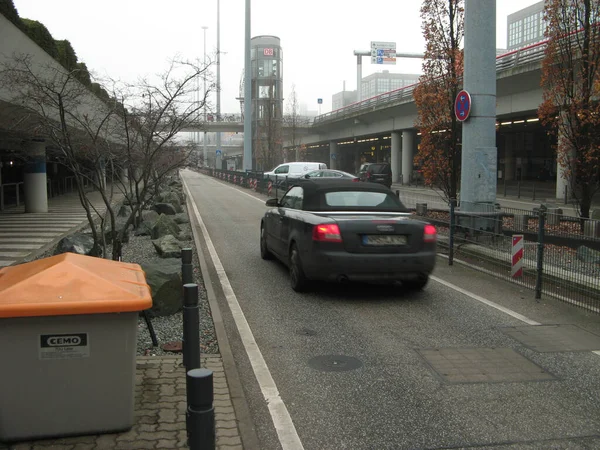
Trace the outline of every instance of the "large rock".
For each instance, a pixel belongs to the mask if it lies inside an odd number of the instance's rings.
[[[144,211],[142,214],[142,221],[136,229],[134,234],[137,236],[142,236],[151,235],[152,231],[152,228],[160,216],[156,211],[151,210],[149,211]]]
[[[131,215],[132,210],[131,206],[127,205],[122,205],[119,210],[117,214],[118,217],[129,217],[129,215]]]
[[[127,218],[121,217],[117,217],[115,224],[115,232],[118,233],[123,229],[124,229],[127,222]],[[130,230],[132,226],[131,223],[125,230],[122,242],[125,243],[129,242]],[[112,243],[112,233],[109,226],[105,231],[105,238],[107,243]]]
[[[589,248],[585,246],[581,246],[577,249],[577,253],[576,255],[578,259],[584,262],[589,263],[596,264],[600,264],[600,251]]]
[[[185,242],[186,241],[191,241],[192,239],[192,237],[190,233],[183,231],[177,236],[177,240]]]
[[[142,217],[143,221],[151,222],[153,223],[159,218],[160,214],[153,210],[142,211]]]
[[[163,214],[161,214],[157,220],[156,220],[151,229],[151,235],[152,239],[157,239],[161,237],[169,234],[175,236],[181,232],[180,228],[171,217]]]
[[[176,186],[181,188],[182,187],[182,183],[181,182],[178,178],[174,178],[168,182],[168,186],[172,187]]]
[[[162,237],[152,241],[153,244],[158,254],[162,258],[181,258],[181,254],[182,246],[180,242],[172,235],[166,235]]]
[[[171,204],[174,208],[177,213],[181,213],[184,211],[183,210],[179,196],[174,192],[173,193],[172,191],[165,194],[162,201],[164,203]]]
[[[177,211],[175,206],[169,203],[157,203],[153,206],[153,210],[157,212],[159,214],[174,215],[182,211]]]
[[[178,312],[182,309],[182,292],[181,263],[181,259],[165,259],[154,262],[142,264],[142,268],[145,272],[146,280],[151,289],[153,302],[153,305],[150,311],[150,315],[155,316],[167,316],[172,315]]]
[[[190,221],[188,215],[185,213],[181,213],[176,215],[175,214],[174,221],[178,224],[182,224],[189,223]]]
[[[60,240],[54,252],[55,255],[61,254],[66,252],[70,252],[83,255],[90,255],[93,249],[94,241],[91,234],[79,233],[74,233],[73,235],[67,236]]]

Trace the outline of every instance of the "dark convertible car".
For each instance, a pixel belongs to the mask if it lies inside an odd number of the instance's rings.
[[[385,282],[401,281],[404,287],[421,290],[426,284],[435,264],[437,234],[434,226],[425,222],[412,219],[410,214],[392,191],[384,186],[370,183],[356,183],[350,180],[324,179],[305,179],[296,181],[280,200],[268,199],[265,205],[273,207],[266,211],[261,223],[260,234],[260,251],[263,259],[276,257],[289,267],[291,287],[298,292],[306,289],[311,280],[346,282],[350,281]]]

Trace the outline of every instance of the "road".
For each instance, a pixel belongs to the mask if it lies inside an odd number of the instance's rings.
[[[447,267],[447,261],[439,257],[434,278],[423,292],[408,294],[397,288],[362,286],[318,285],[314,291],[303,295],[290,290],[287,269],[277,262],[261,260],[259,253],[259,226],[266,197],[188,170],[181,173],[201,217],[202,249],[209,264],[208,274],[213,285],[261,449],[342,449],[549,448],[582,449],[600,448],[600,351],[535,351],[507,333],[514,327],[526,327],[525,332],[547,329],[538,324],[572,324],[596,334],[584,336],[584,344],[596,343],[600,330],[598,317],[548,298],[537,304],[528,291],[458,265]],[[482,363],[497,377],[476,378]],[[459,361],[460,375],[447,369],[449,360]],[[539,345],[559,342],[541,338]],[[512,364],[513,372],[502,369]]]

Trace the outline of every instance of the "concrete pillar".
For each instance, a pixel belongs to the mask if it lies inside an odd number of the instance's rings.
[[[48,207],[47,179],[46,170],[46,144],[42,141],[31,141],[26,144],[25,148],[28,159],[25,165],[24,172],[24,190],[25,198],[24,200],[26,213],[48,213]]]
[[[337,167],[337,160],[339,159],[338,146],[336,142],[334,141],[330,141],[329,151],[330,161],[329,168],[332,169],[336,169]]]
[[[463,123],[461,182],[460,195],[460,207],[463,212],[486,211],[494,208],[496,197],[497,176],[496,117],[496,0],[465,0],[464,89],[471,95],[471,110],[469,118]]]
[[[403,184],[409,184],[411,175],[414,167],[414,161],[413,163],[414,156],[416,131],[412,130],[406,130],[402,132],[402,166]]]
[[[401,137],[401,133],[397,131],[391,132],[391,159],[392,181],[394,183],[398,182],[400,178],[400,174],[402,173],[402,168]]]
[[[515,136],[512,134],[510,134],[505,137],[504,168],[504,173],[503,175],[506,181],[511,181],[515,180],[515,170],[516,166],[514,152],[515,154]]]

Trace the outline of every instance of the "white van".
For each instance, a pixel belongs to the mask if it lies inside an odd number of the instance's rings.
[[[279,165],[271,171],[264,173],[264,177],[274,181],[276,176],[278,180],[283,179],[287,176],[289,178],[300,178],[305,174],[314,170],[324,170],[328,168],[326,164],[317,162],[290,162]]]

